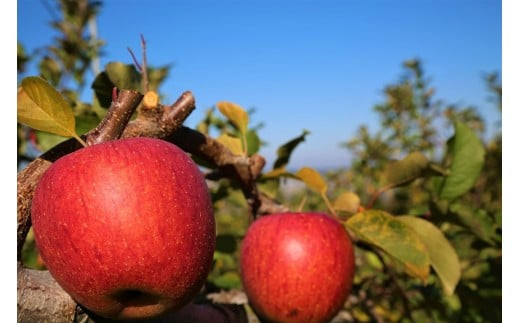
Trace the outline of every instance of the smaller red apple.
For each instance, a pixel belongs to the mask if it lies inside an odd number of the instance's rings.
[[[326,214],[316,213],[287,213],[264,216],[253,223],[248,230],[242,244],[240,261],[242,282],[250,303],[260,317],[268,321],[283,322],[327,322],[341,309],[351,289],[354,272],[354,249],[348,234],[341,224]]]

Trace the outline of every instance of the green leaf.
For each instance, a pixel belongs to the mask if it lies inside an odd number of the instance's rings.
[[[38,67],[41,75],[52,84],[56,87],[58,85],[62,76],[62,71],[60,66],[58,62],[50,57],[46,55],[40,62]]]
[[[149,86],[149,90],[153,90],[157,92],[159,87],[169,75],[169,72],[172,66],[171,64],[170,64],[155,68],[149,66],[147,69]]]
[[[243,108],[236,104],[230,102],[220,101],[216,105],[220,112],[230,120],[239,130],[242,135],[245,135],[247,130],[248,124],[248,114]]]
[[[258,181],[257,184],[259,191],[264,194],[273,199],[276,199],[277,194],[279,191],[279,180],[277,179],[270,179],[266,180]]]
[[[456,220],[455,222],[460,224],[467,228],[483,241],[484,241],[494,246],[494,240],[497,240],[496,233],[496,226],[491,216],[483,210],[476,210],[470,206],[460,203],[455,203],[449,206],[449,210],[450,216],[455,216]]]
[[[287,177],[296,179],[300,179],[299,178],[292,174],[286,171],[285,167],[280,167],[282,168],[277,168],[270,171],[266,173],[262,174],[261,180],[268,179],[275,179],[281,177]]]
[[[59,92],[44,80],[38,77],[28,77],[22,80],[21,86],[18,91],[18,105],[17,114],[19,122],[27,125],[32,128],[43,131],[66,137],[78,137],[75,131],[75,120],[72,109]]]
[[[439,194],[441,198],[451,200],[467,192],[475,183],[480,173],[483,166],[485,153],[484,148],[480,140],[474,132],[467,126],[460,122],[455,122],[455,135],[450,146],[450,152],[452,156],[452,160],[450,168],[450,174],[446,177]]]
[[[429,160],[420,152],[413,152],[401,160],[389,163],[385,169],[382,181],[384,186],[388,186],[395,187],[405,185],[413,181],[418,178],[422,177],[429,168]]]
[[[306,184],[310,188],[323,196],[327,190],[327,184],[320,174],[320,173],[312,168],[307,167],[303,167],[296,173],[294,175]]]
[[[452,295],[461,276],[461,267],[457,253],[450,243],[445,237],[441,230],[427,220],[412,216],[400,216],[396,218],[416,232],[421,239],[428,251],[432,266],[441,280],[444,292],[448,295]]]
[[[258,152],[260,148],[261,142],[260,138],[255,130],[247,130],[246,136],[248,152],[248,155],[253,155],[253,154]]]
[[[348,212],[353,213],[359,212],[358,211],[360,204],[360,199],[358,195],[352,192],[346,192],[344,193],[343,193],[334,201],[333,206],[335,210]]]
[[[111,62],[106,65],[105,70],[111,82],[120,89],[136,90],[140,90],[141,75],[136,69],[133,64],[126,64],[119,62]]]
[[[216,139],[218,142],[225,146],[235,155],[243,155],[244,153],[241,140],[238,138],[230,136],[226,134],[222,134],[217,138]]]
[[[99,103],[100,106],[104,108],[108,108],[112,101],[112,91],[115,86],[116,85],[112,82],[110,80],[107,73],[104,71],[97,75],[91,86],[95,93],[95,97]]]
[[[234,288],[238,288],[239,287],[241,282],[240,279],[239,275],[235,272],[227,272],[222,275],[214,279],[213,282],[217,287],[228,289]]]
[[[141,77],[139,73],[132,64],[124,64],[120,62],[112,62],[107,64],[104,71],[98,74],[93,82],[91,87],[95,92],[96,97],[102,107],[107,108],[110,106],[112,99],[112,91],[114,87],[121,89],[140,90],[140,85]]]
[[[55,135],[50,133],[39,131],[35,132],[37,138],[38,146],[44,152],[49,150],[58,144],[68,139],[62,136]],[[76,125],[75,129],[77,133],[81,135],[96,127],[101,120],[97,115],[93,114],[89,114],[76,117]]]
[[[288,163],[291,155],[293,151],[300,143],[305,141],[305,138],[310,132],[304,129],[302,135],[299,136],[289,141],[281,146],[277,150],[277,158],[274,163],[273,169],[285,167]]]
[[[345,222],[347,228],[353,232],[358,238],[381,249],[389,255],[393,259],[404,266],[406,272],[412,276],[420,278],[424,283],[429,275],[430,267],[430,260],[427,248],[422,241],[413,230],[397,219],[386,212],[378,210],[369,210],[364,212],[355,214]]]

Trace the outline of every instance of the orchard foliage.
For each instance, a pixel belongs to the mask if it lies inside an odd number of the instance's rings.
[[[461,107],[438,100],[419,59],[404,61],[402,78],[384,87],[382,102],[373,107],[381,125],[376,130],[360,125],[354,138],[330,138],[351,152],[352,158],[350,165],[323,173],[311,168],[294,169],[290,167],[291,155],[313,132],[304,129],[284,143],[268,143],[279,145],[272,169],[263,171],[256,183],[261,194],[277,201],[292,210],[327,212],[341,220],[356,244],[356,270],[352,294],[345,305],[342,317],[345,321],[458,322],[494,322],[501,321],[501,126],[487,124],[474,107]],[[95,127],[106,113],[113,96],[113,88],[156,92],[161,99],[160,84],[169,76],[171,65],[166,64],[156,68],[131,64],[126,57],[123,62],[110,62],[100,71],[90,69],[102,53],[103,42],[84,30],[100,9],[100,2],[61,0],[61,17],[51,24],[60,34],[51,45],[34,53],[27,53],[22,44],[18,44],[18,72],[23,77],[29,63],[38,61],[39,77],[27,77],[19,82],[18,101],[18,164],[20,170],[29,161],[69,137],[77,137]],[[206,292],[242,288],[238,267],[239,247],[250,224],[247,204],[237,183],[219,174],[212,166],[194,158],[208,178],[217,224],[217,242],[212,269],[207,281]],[[267,144],[261,137],[262,123],[254,122],[254,109],[245,109],[227,97],[208,109],[196,129],[215,138],[235,155],[252,156]],[[23,261],[28,267],[43,268],[30,233],[23,250]],[[493,73],[485,76],[491,99],[501,112],[501,87],[499,74]],[[86,79],[93,71],[91,102],[84,102],[80,99]],[[484,129],[491,127],[492,137],[484,138]],[[143,68],[147,69],[147,80],[143,80]]]

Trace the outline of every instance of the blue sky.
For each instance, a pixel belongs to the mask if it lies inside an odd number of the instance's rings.
[[[272,163],[279,145],[309,129],[311,133],[293,155],[289,167],[309,166],[320,168],[347,166],[349,162],[349,152],[339,147],[339,143],[351,138],[362,123],[374,130],[378,125],[373,106],[383,100],[382,91],[384,86],[399,79],[402,72],[401,63],[408,58],[421,58],[439,98],[451,103],[477,106],[490,125],[501,117],[488,101],[482,76],[484,72],[501,71],[501,2],[488,0],[342,1],[166,1],[109,0],[104,3],[98,19],[98,36],[107,42],[101,62],[102,66],[111,61],[132,62],[126,47],[139,51],[139,34],[145,34],[148,47],[148,60],[151,65],[174,64],[170,77],[161,89],[172,103],[183,90],[192,90],[197,100],[197,109],[185,123],[193,127],[202,117],[205,110],[221,100],[233,101],[247,108],[256,107],[251,123],[265,122],[259,136],[269,144],[260,151]],[[30,50],[48,44],[54,33],[47,24],[52,17],[42,4],[43,0],[18,0],[18,39]]]

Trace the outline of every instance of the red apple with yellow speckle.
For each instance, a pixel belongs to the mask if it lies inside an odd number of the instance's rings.
[[[265,216],[255,221],[248,230],[242,244],[240,263],[242,280],[249,302],[259,316],[265,320],[276,322],[327,322],[341,309],[346,300],[351,289],[354,272],[354,249],[347,232],[340,223],[326,214],[316,213],[284,213]]]
[[[195,163],[178,147],[165,141],[148,138],[134,138],[112,141],[87,147],[60,158],[47,170],[38,184],[32,202],[32,221],[36,243],[45,264],[58,283],[79,303],[96,314],[110,318],[127,320],[155,317],[180,308],[192,300],[200,290],[210,270],[215,244],[215,224],[210,196],[204,179]]]

